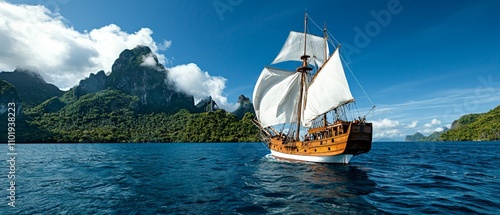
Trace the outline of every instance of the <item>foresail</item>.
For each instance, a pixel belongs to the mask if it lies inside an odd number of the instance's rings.
[[[267,127],[279,124],[297,122],[297,99],[299,95],[300,89],[301,74],[300,73],[265,67],[262,72],[255,86],[253,94],[253,103],[256,115],[263,127]]]
[[[350,91],[348,83],[341,62],[338,47],[332,56],[318,72],[310,84],[307,90],[307,98],[304,111],[302,115],[302,125],[305,127],[310,127],[313,120],[319,116],[344,104],[348,103],[354,99]]]
[[[282,49],[278,55],[272,63],[273,64],[288,61],[301,61],[301,57],[304,53],[304,33],[297,32],[291,31]],[[323,62],[325,62],[325,47],[328,54],[328,45],[325,46],[325,41],[323,37],[314,36],[314,35],[307,34],[307,41],[306,54],[310,56],[314,63],[318,68],[322,66]]]

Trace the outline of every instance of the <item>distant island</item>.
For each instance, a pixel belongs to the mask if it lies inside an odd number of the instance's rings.
[[[423,141],[487,141],[500,140],[500,106],[498,106],[486,113],[472,114],[468,114],[461,117],[452,123],[451,130],[444,127],[442,132],[435,132],[427,136],[424,135],[418,132],[413,135],[406,136],[405,141],[410,141],[414,142]]]
[[[443,131],[437,132],[439,131],[436,131],[427,136],[426,136],[419,132],[414,133],[416,134],[406,136],[405,141],[416,142],[420,142],[427,141],[425,142],[434,141],[442,141],[441,136],[444,133],[449,130],[447,127],[442,127]]]
[[[168,72],[158,60],[149,47],[139,46],[130,50],[124,50],[115,61],[109,74],[102,71],[92,74],[70,90],[65,92],[53,85],[47,83],[37,72],[21,69],[0,73],[0,123],[0,130],[7,131],[7,105],[12,102],[16,104],[16,142],[35,143],[76,143],[141,142],[240,142],[257,141],[258,129],[250,122],[254,117],[253,105],[247,97],[241,94],[238,101],[239,107],[232,113],[222,109],[209,97],[195,104],[193,97],[177,90],[174,83],[166,77]],[[7,142],[7,132],[1,132],[0,142]],[[153,56],[154,63],[144,64],[144,58]]]

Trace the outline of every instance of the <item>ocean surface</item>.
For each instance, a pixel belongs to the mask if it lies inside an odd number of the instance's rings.
[[[403,143],[375,143],[369,153],[353,157],[349,165],[330,165],[281,161],[271,157],[262,143],[236,143],[100,144],[37,144],[17,145],[16,168],[16,208],[8,206],[8,170],[7,145],[3,144],[5,162],[2,167],[4,175],[1,180],[3,202],[0,206],[0,214],[500,214],[500,142],[463,142]]]

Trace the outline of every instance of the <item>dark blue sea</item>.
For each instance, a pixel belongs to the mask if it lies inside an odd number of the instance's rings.
[[[0,207],[0,214],[500,214],[500,142],[461,142],[413,143],[404,142],[400,143],[375,143],[369,153],[354,157],[349,165],[331,165],[282,161],[272,158],[262,143],[230,143],[106,144],[17,144],[15,208],[8,206],[8,178],[7,145],[1,145],[5,160],[0,187],[3,200]]]

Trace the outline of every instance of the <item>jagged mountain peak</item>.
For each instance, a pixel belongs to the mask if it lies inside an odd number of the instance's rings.
[[[209,112],[210,111],[214,111],[218,109],[219,109],[219,107],[217,103],[213,100],[211,96],[209,96],[207,97],[196,104],[196,108],[197,108],[200,110]]]
[[[241,105],[246,105],[251,104],[251,103],[250,99],[242,94],[238,97],[238,103]]]
[[[248,97],[244,96],[245,95],[240,95],[238,98],[239,107],[233,112],[237,117],[241,119],[245,114],[245,113],[249,112],[255,114],[255,111],[253,105]]]
[[[48,84],[40,74],[39,72],[33,69],[28,69],[19,67],[14,70],[15,71],[9,72],[5,72],[7,71],[1,72],[6,74],[3,75],[10,76],[16,76],[20,78],[26,78],[33,82],[36,82],[44,84]]]
[[[137,46],[132,49],[126,49],[120,53],[119,57],[115,61],[112,67],[112,72],[121,71],[125,70],[129,67],[150,67],[150,69],[154,69],[159,71],[166,72],[165,68],[159,61],[157,57],[148,46]]]
[[[75,89],[75,95],[79,97],[89,93],[93,93],[98,92],[107,88],[107,76],[103,70],[102,70],[94,74],[90,74],[89,77],[84,79],[80,81],[78,86]]]
[[[62,95],[64,93],[59,88],[52,84],[47,83],[39,73],[34,70],[30,69],[17,68],[12,72],[4,72],[6,71],[0,73],[0,78],[6,81],[15,86],[20,99],[24,103],[30,106],[33,106],[39,104],[49,98]]]
[[[176,90],[174,84],[168,80],[167,75],[168,72],[163,65],[159,63],[158,59],[148,46],[138,46],[132,49],[123,50],[112,66],[112,70],[107,76],[103,70],[94,75],[92,74],[87,78],[81,81],[75,92],[75,96],[81,96],[88,93],[93,93],[108,89],[114,89],[119,90],[129,95],[136,96],[139,98],[139,109],[143,112],[176,112],[181,109],[187,109],[194,112],[198,110],[194,104],[194,97],[177,91]]]

